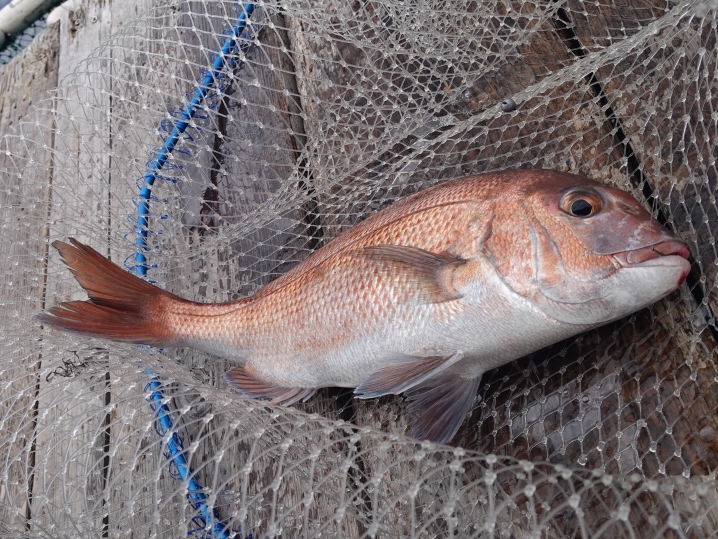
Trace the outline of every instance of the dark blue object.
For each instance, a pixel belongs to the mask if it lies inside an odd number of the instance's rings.
[[[501,103],[500,106],[503,112],[511,112],[515,110],[516,108],[516,104],[514,100],[510,97],[507,97],[509,98],[505,98]]]
[[[233,65],[232,55],[237,52],[241,35],[245,29],[248,17],[253,13],[255,7],[253,3],[247,3],[241,10],[236,23],[230,30],[228,39],[214,59],[210,70],[205,73],[189,102],[163,145],[149,165],[140,194],[136,232],[136,244],[138,249],[135,255],[136,264],[132,268],[137,275],[146,277],[148,268],[146,259],[149,213],[149,203],[152,198],[151,189],[160,172],[203,101],[215,89],[224,69]],[[173,432],[173,418],[167,405],[163,403],[164,399],[162,384],[154,373],[148,371],[149,381],[145,390],[151,393],[148,399],[157,416],[156,429],[158,434],[163,437],[172,432],[166,443],[166,456],[176,471],[177,480],[187,481],[187,498],[198,513],[192,522],[197,525],[197,529],[187,531],[191,535],[204,533],[205,537],[228,539],[232,532],[221,522],[216,511],[208,508],[202,486],[195,479],[185,456],[182,440],[177,433]]]

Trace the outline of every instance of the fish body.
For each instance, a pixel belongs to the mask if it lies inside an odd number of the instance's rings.
[[[687,248],[626,193],[580,176],[542,170],[515,170],[451,180],[417,193],[368,218],[247,299],[223,304],[203,304],[186,301],[125,272],[79,242],[55,244],[78,280],[89,293],[90,301],[65,303],[40,316],[41,321],[62,329],[121,341],[160,346],[187,346],[235,361],[238,365],[225,375],[229,385],[246,395],[286,404],[311,396],[316,388],[335,386],[354,388],[359,398],[402,393],[410,400],[409,411],[418,416],[411,429],[416,438],[445,442],[453,436],[472,406],[482,373],[550,344],[639,310],[678,288],[690,270]]]

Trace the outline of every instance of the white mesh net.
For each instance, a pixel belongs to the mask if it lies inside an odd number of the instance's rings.
[[[407,437],[409,418],[401,396],[354,402],[350,390],[324,389],[307,402],[288,408],[238,398],[221,378],[229,363],[191,350],[153,350],[83,338],[41,328],[31,316],[64,300],[86,298],[49,243],[73,236],[131,267],[140,188],[148,167],[241,13],[241,3],[199,1],[163,2],[113,36],[0,140],[1,267],[0,404],[0,534],[6,537],[567,537],[704,537],[718,530],[718,454],[717,278],[718,94],[715,3],[632,0],[628,2],[569,0],[559,2],[386,0],[379,2],[296,0],[258,4],[242,34],[236,59],[204,101],[155,184],[149,206],[149,278],[177,295],[199,301],[225,301],[250,295],[358,221],[402,197],[448,178],[511,167],[558,169],[583,174],[631,192],[684,240],[692,252],[692,274],[679,291],[637,314],[536,353],[484,375],[475,407],[450,446],[419,444]],[[190,466],[194,484],[168,458],[173,439]]]

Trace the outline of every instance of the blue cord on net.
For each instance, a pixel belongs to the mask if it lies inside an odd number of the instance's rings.
[[[151,189],[164,166],[192,119],[196,117],[199,107],[209,94],[215,90],[225,68],[234,66],[233,55],[240,49],[242,36],[249,18],[255,8],[254,3],[247,3],[242,7],[235,25],[230,30],[221,50],[213,59],[211,69],[205,72],[179,119],[148,167],[140,193],[136,231],[136,239],[137,251],[135,255],[136,264],[131,268],[139,276],[146,276],[148,267],[146,258],[149,217],[149,203],[152,198]],[[172,476],[187,483],[187,499],[198,514],[191,520],[198,528],[188,531],[189,535],[205,532],[205,536],[220,539],[228,539],[232,535],[241,537],[241,531],[234,533],[221,521],[215,508],[210,509],[202,487],[195,478],[185,456],[182,440],[173,428],[173,417],[165,401],[162,383],[154,373],[148,370],[149,382],[146,387],[146,391],[151,393],[148,399],[153,410],[156,414],[156,431],[163,437],[172,432],[165,442],[167,459],[176,472],[170,472]]]

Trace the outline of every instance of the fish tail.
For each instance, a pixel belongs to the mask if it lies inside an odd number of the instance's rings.
[[[66,302],[52,308],[36,317],[40,322],[61,330],[123,342],[160,346],[169,346],[176,338],[172,329],[163,319],[169,305],[176,302],[189,303],[143,280],[111,262],[95,250],[70,237],[70,244],[55,240],[54,245],[78,282],[88,292],[89,301],[76,301]]]

